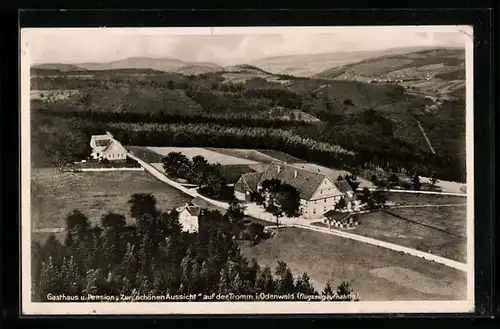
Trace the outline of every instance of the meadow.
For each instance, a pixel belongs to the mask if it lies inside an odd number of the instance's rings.
[[[54,168],[34,168],[31,173],[31,200],[32,204],[31,219],[32,230],[52,228],[60,228],[65,226],[65,218],[73,209],[77,209],[86,215],[93,224],[98,224],[102,216],[110,211],[128,216],[126,220],[130,223],[134,220],[130,217],[130,207],[127,202],[133,193],[150,193],[154,195],[159,209],[165,210],[180,206],[191,200],[192,198],[157,180],[146,172],[91,172],[81,173],[61,172]]]
[[[404,246],[427,252],[443,257],[465,263],[467,261],[466,220],[466,206],[458,206],[456,207],[448,207],[410,208],[392,209],[387,212],[381,211],[361,214],[356,217],[361,224],[349,232]]]
[[[191,159],[194,157],[199,155],[204,157],[208,162],[212,164],[219,163],[222,165],[242,165],[255,164],[257,161],[253,161],[235,157],[234,156],[226,155],[211,151],[207,149],[195,147],[148,147],[146,148],[163,156],[165,156],[172,152],[180,152],[187,156],[187,157]]]
[[[343,279],[349,281],[355,291],[359,293],[362,301],[423,300],[462,300],[466,298],[466,277],[464,273],[437,263],[427,261],[420,258],[383,248],[331,235],[295,228],[287,228],[281,230],[273,237],[260,243],[256,246],[241,245],[240,249],[248,258],[255,257],[258,263],[275,267],[277,260],[283,260],[289,265],[294,274],[307,272],[316,288],[320,289],[329,280],[338,285]]]

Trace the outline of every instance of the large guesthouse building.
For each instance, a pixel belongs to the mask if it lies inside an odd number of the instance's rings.
[[[321,173],[298,168],[294,166],[282,163],[273,162],[266,167],[263,172],[255,172],[242,175],[238,181],[234,184],[235,195],[237,199],[244,201],[251,202],[252,193],[260,190],[262,182],[266,180],[277,179],[296,188],[299,193],[300,199],[300,206],[299,211],[303,217],[311,219],[321,218],[326,213],[334,208],[341,198],[345,199],[347,203],[347,210],[355,210],[357,204],[353,190],[346,180],[335,180]]]

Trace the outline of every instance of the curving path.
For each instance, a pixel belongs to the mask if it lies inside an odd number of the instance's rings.
[[[280,218],[280,227],[296,227],[306,229],[337,236],[362,242],[393,250],[402,252],[439,263],[463,271],[468,271],[468,265],[442,257],[427,253],[414,249],[383,241],[335,229],[323,228],[311,225],[310,221],[300,218]],[[229,207],[229,203],[214,200],[199,194],[196,190],[187,188],[183,186],[179,183],[167,178],[165,174],[153,166],[140,159],[134,155],[129,153],[128,155],[139,163],[150,173],[159,180],[164,182],[195,198],[199,197],[219,207],[226,209]],[[274,217],[262,209],[250,203],[245,210],[247,215],[267,221],[273,224],[277,223]],[[269,228],[274,226],[270,225]]]

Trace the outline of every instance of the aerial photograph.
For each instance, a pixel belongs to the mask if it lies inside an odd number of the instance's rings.
[[[390,27],[354,27],[317,31],[298,28],[256,29],[206,28],[185,33],[168,29],[73,28],[29,29],[29,59],[29,116],[29,211],[28,218],[30,258],[30,302],[240,302],[341,301],[355,303],[389,301],[462,301],[468,299],[468,219],[466,135],[466,51],[463,32]]]

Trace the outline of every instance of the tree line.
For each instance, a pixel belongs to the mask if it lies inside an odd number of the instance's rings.
[[[254,258],[250,261],[242,255],[229,225],[223,225],[230,221],[230,216],[223,215],[216,211],[207,211],[201,214],[199,232],[189,233],[182,230],[177,211],[163,212],[157,211],[155,198],[148,194],[133,194],[130,200],[130,214],[135,220],[134,224],[127,224],[124,215],[109,213],[102,217],[100,225],[92,225],[85,215],[76,210],[66,217],[66,235],[63,243],[52,235],[43,243],[33,243],[32,248],[32,301],[49,301],[48,295],[84,296],[88,295],[129,296],[179,294],[254,294],[263,293],[278,294],[299,293],[330,296],[333,300],[353,301],[358,299],[346,281],[334,289],[329,281],[322,292],[315,291],[306,272],[295,278],[286,263],[279,261],[274,271],[269,267],[262,267]]]
[[[189,77],[166,73],[138,77],[123,75],[109,76],[105,79],[75,80],[63,76],[32,84],[53,84],[50,88],[80,89],[82,99],[64,101],[48,105],[43,103],[36,106],[47,113],[60,115],[69,118],[76,117],[101,123],[112,124],[146,122],[150,123],[209,124],[245,129],[249,127],[281,129],[305,139],[325,144],[336,145],[356,153],[356,161],[347,161],[345,166],[359,170],[368,165],[376,166],[392,173],[403,167],[406,171],[418,170],[427,177],[433,172],[439,179],[465,182],[466,165],[463,157],[454,155],[462,129],[455,124],[463,111],[462,104],[447,104],[436,116],[427,119],[431,128],[427,129],[428,135],[435,136],[437,154],[431,154],[428,150],[414,146],[420,144],[394,134],[404,123],[403,113],[398,114],[401,122],[397,123],[389,118],[390,112],[383,112],[370,109],[364,110],[352,102],[348,104],[324,95],[320,97],[309,90],[320,82],[312,81],[308,87],[305,81],[287,87],[264,84],[256,79],[237,84],[222,82],[218,73]],[[320,118],[324,123],[312,124],[272,117],[269,113],[272,106],[280,104],[308,112]],[[309,153],[289,146],[285,152],[309,160],[318,156],[302,157],[298,153]],[[108,95],[117,102],[110,112]],[[438,128],[430,125],[436,121],[444,123]],[[384,92],[375,88],[373,98]],[[85,95],[99,95],[86,100]],[[246,142],[234,147],[248,147]],[[329,159],[321,164],[333,162]],[[398,103],[390,106],[396,108]],[[234,139],[241,141],[244,137]],[[124,94],[127,100],[123,101]]]

